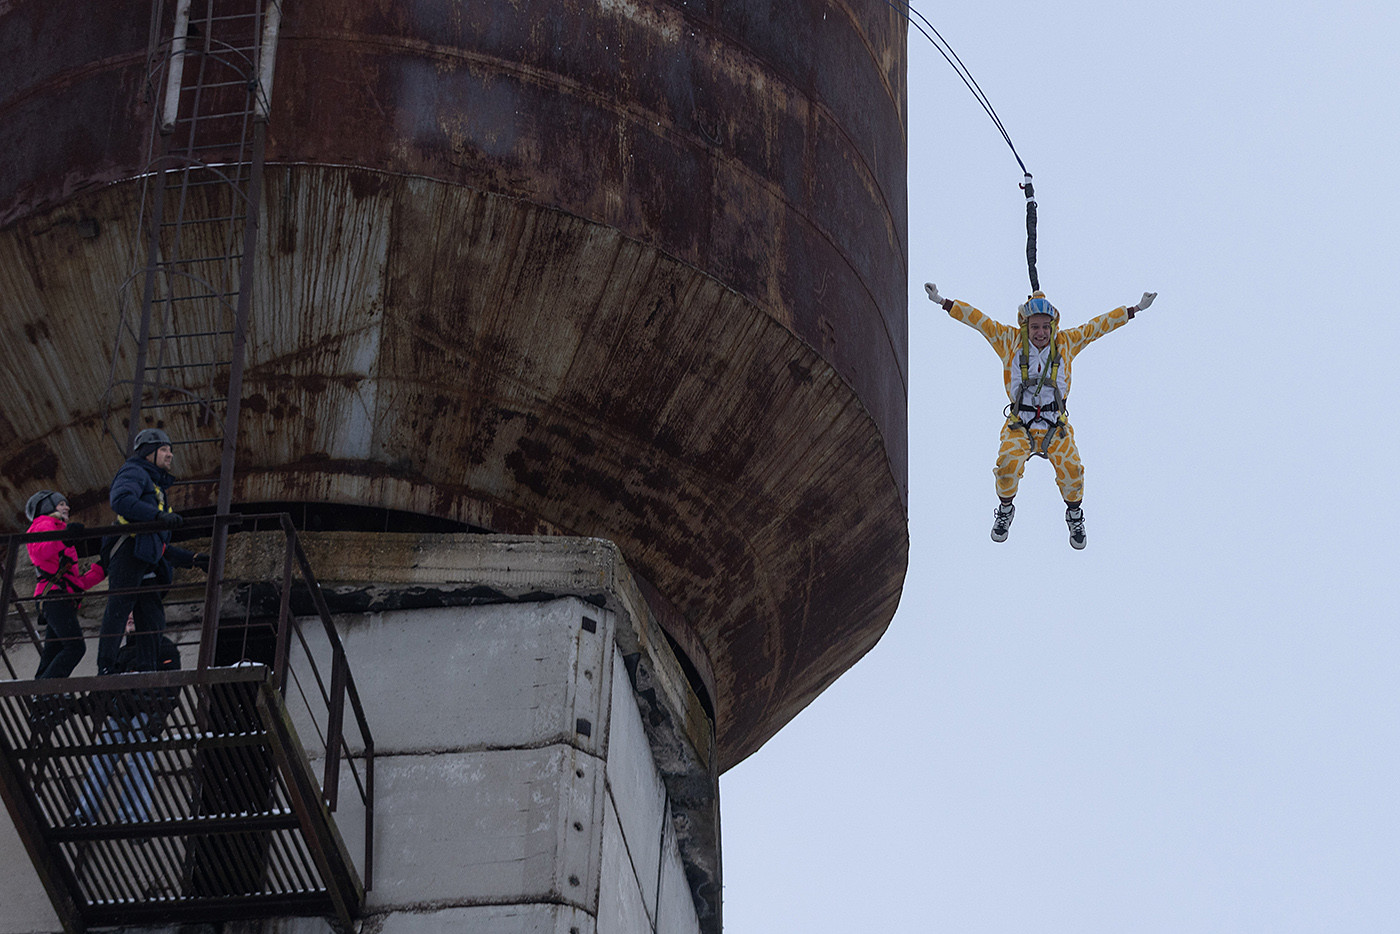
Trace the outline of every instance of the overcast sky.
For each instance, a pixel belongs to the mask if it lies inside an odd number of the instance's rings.
[[[1008,543],[991,543],[992,467],[1004,398],[997,359],[982,337],[927,302],[923,281],[1009,322],[1027,291],[1019,167],[988,118],[928,42],[910,30],[910,566],[900,608],[882,642],[767,745],[721,778],[726,934],[1138,932],[1400,932],[1400,566],[1393,475],[1400,449],[1394,387],[1400,376],[1400,4],[1388,2],[1162,3],[1084,0],[1056,4],[991,2],[920,6],[971,68],[1034,174],[1040,207],[1039,277],[1069,326],[1158,290],[1155,306],[1078,357],[1070,408],[1086,470],[1087,551],[1072,552],[1048,463],[1029,464]]]

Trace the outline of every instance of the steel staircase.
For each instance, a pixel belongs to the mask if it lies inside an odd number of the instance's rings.
[[[0,791],[31,804],[16,823],[66,930],[97,926],[203,921],[270,914],[332,914],[348,925],[363,900],[363,887],[312,775],[286,710],[265,665],[233,668],[0,684]],[[142,732],[132,715],[151,706],[152,697],[167,710],[162,729]],[[80,804],[92,812],[79,819]]]
[[[87,677],[0,681],[0,795],[67,934],[82,934],[89,926],[228,920],[271,915],[332,915],[347,929],[361,910],[372,877],[375,744],[331,611],[288,514],[239,515],[244,525],[281,530],[250,533],[239,564],[249,575],[226,580],[230,600],[222,616],[167,630],[171,670]],[[39,637],[15,593],[16,556],[31,541],[64,532],[0,535],[4,558],[0,589],[13,595],[0,603],[0,660],[12,674],[25,633],[36,651]],[[200,665],[179,671],[180,649],[196,643]],[[363,845],[358,860],[352,859],[339,827],[354,831]],[[81,541],[117,531],[116,526],[78,532]],[[212,528],[219,516],[192,519],[197,530]],[[20,616],[19,639],[8,639],[8,622]],[[172,594],[191,588],[176,580]]]

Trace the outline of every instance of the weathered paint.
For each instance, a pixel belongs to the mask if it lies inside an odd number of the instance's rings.
[[[241,421],[237,499],[369,503],[515,533],[560,532],[609,538],[679,612],[668,624],[714,679],[722,766],[742,760],[875,643],[896,608],[907,558],[903,21],[883,2],[567,2],[469,3],[300,0],[287,3],[270,137],[259,274]],[[58,485],[96,522],[117,450],[100,432],[118,288],[133,267],[137,190],[127,179],[142,165],[145,4],[127,0],[99,4],[106,32],[68,29],[67,5],[19,1],[0,12],[2,119],[19,130],[15,172],[0,176],[0,283],[7,339],[0,346],[0,498],[17,507],[36,485]],[[217,454],[182,450],[185,472],[213,473]]]

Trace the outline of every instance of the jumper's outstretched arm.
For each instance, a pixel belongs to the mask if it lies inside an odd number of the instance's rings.
[[[1151,306],[1158,294],[1157,292],[1144,292],[1138,303],[1127,308],[1130,317],[1146,309]],[[947,306],[948,301],[940,295],[935,284],[930,282],[925,283],[924,287],[930,301],[942,306]]]

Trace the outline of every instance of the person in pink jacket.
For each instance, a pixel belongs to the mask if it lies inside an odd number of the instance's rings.
[[[76,599],[49,599],[40,603],[40,618],[46,625],[45,638],[35,679],[68,677],[86,652],[77,615],[79,603]],[[27,549],[37,577],[34,595],[40,597],[56,594],[74,594],[86,591],[104,579],[107,573],[101,563],[95,563],[86,571],[80,571],[77,552],[73,545],[62,539],[28,543]],[[28,533],[58,532],[68,528],[69,505],[63,494],[50,490],[42,490],[30,497],[26,505],[26,516],[31,522]],[[82,528],[74,524],[74,531]]]
[[[1005,542],[1015,512],[1014,501],[1027,460],[1036,455],[1050,461],[1065,507],[1071,547],[1082,550],[1086,544],[1083,509],[1083,469],[1066,405],[1071,386],[1073,358],[1089,344],[1122,326],[1151,305],[1158,293],[1145,291],[1136,306],[1120,306],[1075,328],[1059,329],[1059,311],[1037,290],[1018,308],[1017,327],[998,322],[967,303],[943,298],[933,283],[924,284],[929,299],[943,308],[951,317],[977,330],[991,345],[1003,363],[1003,378],[1008,399],[994,474],[999,504],[995,510],[991,538],[997,542]]]

